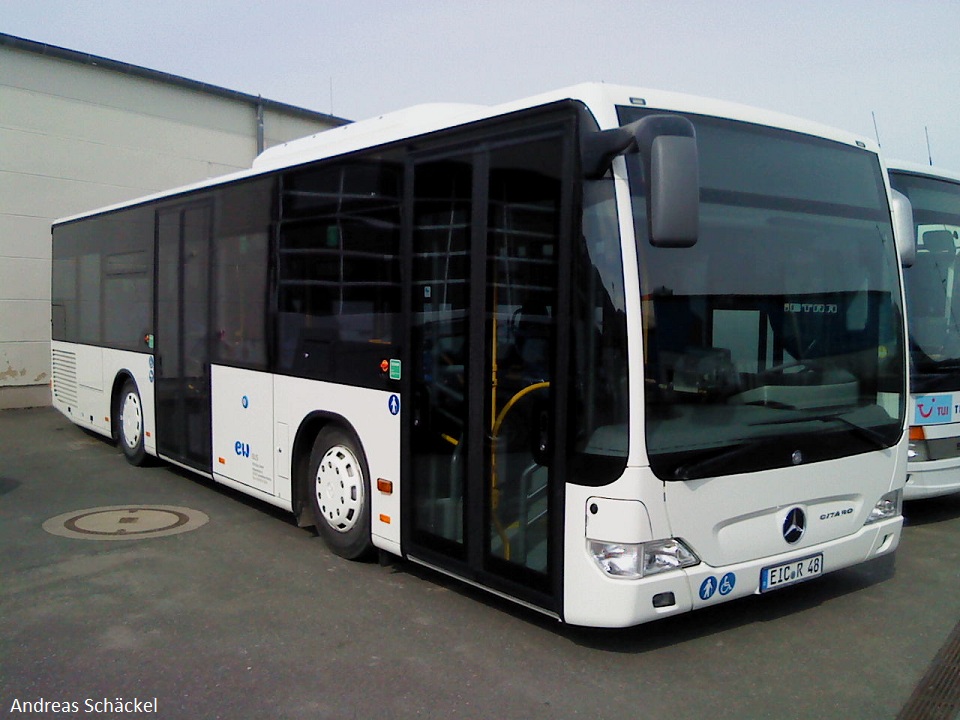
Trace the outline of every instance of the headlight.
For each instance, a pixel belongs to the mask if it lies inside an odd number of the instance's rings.
[[[603,571],[613,577],[625,579],[636,579],[659,573],[695,565],[700,562],[698,556],[679,539],[673,538],[642,543],[616,543],[588,540],[589,551]]]
[[[867,525],[880,521],[897,517],[902,514],[902,501],[903,493],[902,489],[898,489],[882,496],[875,505],[864,524]]]

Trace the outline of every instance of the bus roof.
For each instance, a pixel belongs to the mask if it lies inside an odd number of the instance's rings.
[[[797,117],[730,102],[665,91],[599,83],[585,83],[494,106],[466,104],[431,104],[419,105],[337,127],[271,147],[255,158],[250,169],[212,178],[56,220],[54,225],[163,198],[256,176],[280,169],[304,164],[433,132],[556,102],[571,100],[583,102],[593,113],[601,129],[618,127],[617,106],[629,105],[725,118],[769,126],[828,139],[879,153],[879,147],[870,139]]]
[[[886,159],[885,163],[889,171],[899,172],[933,178],[950,180],[956,182],[960,182],[960,173],[951,171],[935,166],[926,165],[893,159]]]
[[[591,109],[602,129],[617,127],[616,105],[632,105],[721,117],[791,130],[869,149],[877,153],[879,148],[870,140],[800,118],[748,106],[671,92],[599,83],[586,83],[495,106],[460,104],[433,104],[416,106],[320,132],[269,148],[254,160],[253,169],[276,169],[346,153],[373,145],[389,142],[512,112],[564,100],[580,100]]]

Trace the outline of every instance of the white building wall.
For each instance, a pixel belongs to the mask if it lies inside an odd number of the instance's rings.
[[[98,64],[89,57],[66,58],[22,48],[23,43],[0,43],[0,409],[49,404],[51,222],[55,219],[249,167],[257,152],[257,99],[147,71],[124,72],[112,61]],[[339,119],[263,101],[264,148],[343,123]]]

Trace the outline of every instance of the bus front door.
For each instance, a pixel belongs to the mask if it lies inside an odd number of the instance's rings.
[[[155,316],[155,385],[157,448],[161,456],[205,472],[211,471],[211,427],[209,358],[209,258],[212,214],[209,204],[195,204],[160,210],[157,215],[157,279]]]
[[[408,290],[411,296],[410,376],[405,387],[405,486],[404,546],[409,556],[549,610],[557,610],[560,542],[562,490],[555,487],[557,449],[552,439],[559,432],[557,358],[563,356],[558,340],[560,244],[563,212],[563,135],[559,135],[421,159],[413,165],[412,260]]]

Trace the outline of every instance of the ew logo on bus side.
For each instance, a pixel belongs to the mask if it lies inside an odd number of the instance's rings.
[[[940,394],[938,395],[931,395],[917,396],[915,402],[914,425],[928,425],[941,424],[953,422],[954,413],[953,394]]]

